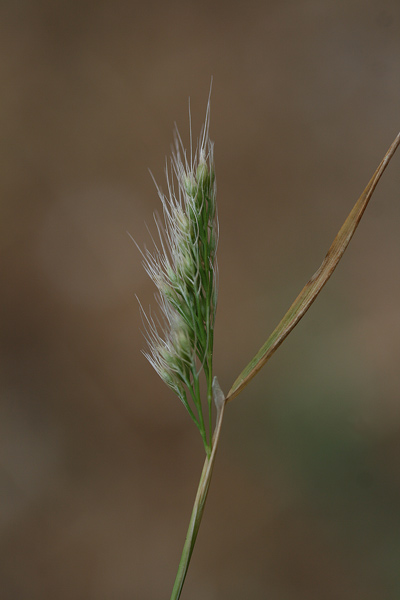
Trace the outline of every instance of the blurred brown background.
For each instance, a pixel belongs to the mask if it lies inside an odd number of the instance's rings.
[[[210,81],[213,75],[211,137],[215,140],[220,226],[220,288],[214,367],[225,392],[322,260],[331,241],[400,128],[400,5],[397,0],[282,0],[238,2],[9,1],[0,4],[1,296],[0,511],[0,596],[2,600],[151,600],[169,598],[203,461],[201,439],[178,400],[164,386],[140,353],[143,343],[136,293],[147,306],[154,291],[142,268],[140,256],[126,232],[144,245],[158,201],[148,167],[161,184],[175,119],[185,140],[188,136],[188,96],[191,100],[194,132],[198,132],[204,116]],[[346,256],[316,304],[265,369],[227,411],[214,479],[183,597],[194,600],[228,600],[396,599],[400,597],[400,276],[400,155],[396,155],[384,176]]]

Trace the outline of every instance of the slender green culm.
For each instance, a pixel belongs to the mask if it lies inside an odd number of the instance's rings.
[[[204,124],[194,152],[190,125],[190,155],[188,156],[177,128],[171,158],[166,168],[167,195],[156,184],[162,207],[162,218],[154,215],[159,238],[151,251],[146,248],[142,253],[145,269],[157,287],[156,299],[162,314],[162,320],[142,311],[148,348],[145,355],[162,379],[179,397],[201,434],[207,456],[211,454],[212,440],[212,409],[211,394],[208,393],[207,407],[203,407],[200,395],[200,374],[204,371],[206,388],[210,392],[212,386],[213,372],[212,364],[215,314],[217,298],[217,269],[216,254],[218,239],[218,226],[216,214],[216,189],[213,144],[209,139],[210,105],[209,99]]]

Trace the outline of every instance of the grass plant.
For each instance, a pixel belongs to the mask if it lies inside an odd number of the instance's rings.
[[[213,145],[209,138],[210,102],[209,98],[203,127],[194,150],[190,127],[190,149],[186,151],[178,130],[175,130],[175,142],[170,162],[166,168],[167,194],[157,187],[162,206],[162,217],[154,215],[158,237],[151,249],[141,250],[144,266],[157,288],[156,299],[159,308],[158,315],[142,311],[147,343],[146,356],[158,374],[181,401],[201,435],[205,453],[205,460],[172,593],[171,600],[176,600],[180,597],[199,529],[209,488],[219,441],[226,404],[236,398],[271,357],[308,310],[332,274],[351,240],[379,180],[400,143],[400,133],[396,137],[335,238],[320,267],[304,287],[260,350],[237,377],[227,395],[223,394],[213,373],[213,352],[214,328],[218,289],[218,280],[216,256],[218,241],[218,223],[216,205],[216,186]],[[205,400],[201,396],[201,389],[205,389]]]

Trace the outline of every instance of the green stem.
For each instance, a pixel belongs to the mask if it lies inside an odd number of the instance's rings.
[[[180,597],[194,547],[203,514],[209,488],[217,449],[220,435],[225,405],[224,401],[217,415],[217,420],[213,438],[213,446],[211,455],[206,457],[201,475],[197,492],[183,549],[172,593],[170,600],[178,600]]]
[[[194,382],[194,392],[195,396],[194,397],[196,404],[200,422],[200,432],[202,436],[204,442],[205,450],[208,457],[211,451],[211,444],[208,443],[207,438],[206,430],[204,421],[203,412],[201,401],[200,385],[198,376],[196,372],[192,371]]]
[[[186,392],[183,392],[183,396],[181,398],[182,402],[189,413],[190,416],[194,422],[197,428],[200,430],[200,424],[196,418],[187,399],[187,397]],[[186,383],[186,380],[185,382],[189,389],[190,388],[190,384]]]
[[[209,429],[210,441],[211,443],[212,429],[212,383],[213,379],[212,368],[212,350],[209,349],[208,354],[207,360],[206,360],[204,369],[206,377],[207,385],[207,398],[209,421],[208,425]],[[213,344],[213,340],[211,338],[211,343],[208,348],[212,348]],[[213,334],[211,329],[210,336],[214,335]]]

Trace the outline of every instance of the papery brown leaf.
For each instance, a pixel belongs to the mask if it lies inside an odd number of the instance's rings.
[[[368,184],[339,231],[320,267],[304,287],[276,328],[259,351],[241,373],[226,396],[228,402],[238,395],[270,358],[307,311],[319,293],[330,277],[344,253],[357,227],[380,178],[400,143],[400,132],[387,152]]]

